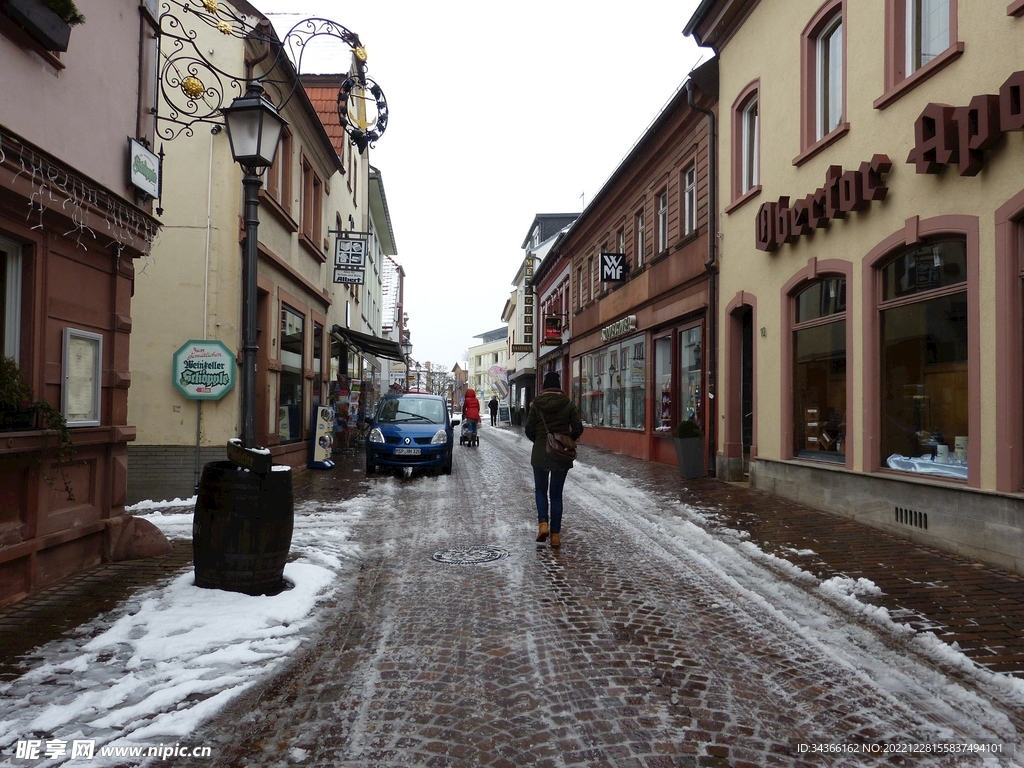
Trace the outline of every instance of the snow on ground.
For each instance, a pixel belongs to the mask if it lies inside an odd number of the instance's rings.
[[[277,596],[253,596],[195,587],[192,570],[132,598],[110,614],[33,653],[46,659],[16,681],[0,686],[0,751],[9,756],[18,739],[95,739],[97,745],[152,745],[177,743],[257,681],[272,673],[310,635],[319,601],[335,589],[340,569],[359,554],[350,537],[352,523],[367,511],[368,499],[360,498],[332,504],[297,504],[291,561],[285,568],[285,578],[292,586]],[[130,510],[158,526],[171,539],[191,538],[192,501],[175,500],[169,503],[143,502]],[[34,764],[47,765],[63,762],[58,759]],[[103,765],[98,757],[89,764]]]

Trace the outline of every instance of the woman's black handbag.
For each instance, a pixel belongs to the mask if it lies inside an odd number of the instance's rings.
[[[577,456],[577,443],[573,438],[565,434],[554,433],[548,430],[543,414],[538,409],[538,413],[545,428],[546,433],[546,451],[550,455],[557,461],[570,467]]]

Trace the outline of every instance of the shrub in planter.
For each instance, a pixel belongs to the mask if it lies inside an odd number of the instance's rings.
[[[57,432],[57,443],[55,455],[68,500],[74,500],[72,489],[64,468],[65,463],[74,453],[71,435],[62,414],[47,401],[33,401],[33,392],[31,387],[22,381],[18,364],[11,358],[0,355],[0,431],[11,430],[42,429]],[[46,476],[46,482],[51,488],[56,487],[52,477]]]
[[[674,445],[681,476],[685,479],[692,479],[704,476],[704,436],[699,424],[693,418],[680,422],[673,432]]]

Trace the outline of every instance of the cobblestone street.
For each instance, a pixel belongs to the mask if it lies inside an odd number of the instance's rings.
[[[455,473],[449,478],[340,480],[328,472],[300,477],[301,493],[313,499],[364,492],[379,503],[353,530],[362,555],[349,565],[350,585],[341,587],[324,610],[322,628],[288,669],[202,727],[196,738],[214,745],[222,765],[519,766],[1011,765],[1021,723],[1020,687],[987,684],[984,675],[961,673],[916,645],[912,637],[864,622],[807,586],[805,577],[768,566],[737,541],[709,534],[677,498],[658,491],[656,478],[610,473],[583,459],[568,477],[562,550],[534,543],[535,515],[525,439],[513,430],[484,430],[479,449],[456,447]],[[936,755],[900,751],[966,743],[1003,743],[1003,755]],[[490,547],[501,558],[473,565],[437,561],[434,553],[462,556],[467,547]],[[814,744],[861,752],[814,754]]]

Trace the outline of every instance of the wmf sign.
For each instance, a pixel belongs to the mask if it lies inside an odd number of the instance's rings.
[[[626,278],[626,258],[625,254],[619,253],[606,253],[602,252],[600,255],[600,282],[623,282]]]
[[[365,268],[367,248],[367,239],[337,237],[336,241],[333,280],[334,284],[364,284]]]

